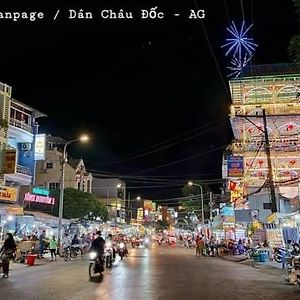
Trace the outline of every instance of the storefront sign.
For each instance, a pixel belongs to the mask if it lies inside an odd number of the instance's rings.
[[[0,200],[6,201],[10,201],[12,202],[17,200],[17,189],[15,188],[4,186],[0,186]]]
[[[32,192],[34,194],[42,195],[47,196],[49,196],[49,190],[44,188],[38,187],[33,187]]]
[[[34,157],[36,161],[39,160],[45,160],[46,141],[46,135],[44,134],[37,134],[35,137],[35,138]]]
[[[22,215],[24,214],[23,207],[8,207],[10,208],[6,208],[6,213],[10,215]]]
[[[143,220],[143,208],[138,208],[137,213],[137,220],[139,221]]]
[[[244,166],[243,157],[241,156],[234,156],[232,155],[227,157],[227,167],[228,177],[243,177],[244,170]]]
[[[4,168],[3,173],[6,174],[14,174],[16,171],[16,150],[5,150],[5,155]]]
[[[55,198],[53,197],[38,195],[32,194],[28,192],[27,192],[24,197],[24,201],[31,202],[41,203],[46,204],[54,205],[55,201]]]

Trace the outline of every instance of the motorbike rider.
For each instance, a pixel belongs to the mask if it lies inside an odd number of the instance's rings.
[[[95,251],[98,255],[98,256],[102,257],[104,252],[105,242],[101,235],[101,231],[99,229],[96,233],[95,239],[92,242],[91,246],[90,251]]]
[[[114,242],[112,234],[108,234],[108,238],[107,236],[106,242],[111,243],[113,252],[113,260],[115,260],[115,256],[116,252],[115,249]]]

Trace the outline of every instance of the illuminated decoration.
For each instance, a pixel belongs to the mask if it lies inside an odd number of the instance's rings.
[[[49,190],[41,187],[33,187],[32,189],[32,193],[35,194],[47,196],[49,196]]]
[[[258,45],[253,42],[253,38],[249,38],[247,35],[250,29],[252,28],[253,24],[247,27],[245,21],[242,22],[241,28],[238,28],[232,20],[232,24],[225,29],[230,33],[230,38],[226,38],[226,44],[222,45],[221,48],[227,48],[225,55],[227,58],[230,54],[231,56],[230,64],[227,68],[232,71],[227,77],[238,77],[242,71],[244,67],[246,67],[252,58],[254,54],[255,50]]]
[[[232,104],[230,110],[230,121],[234,136],[234,140],[230,146],[233,155],[238,156],[242,156],[244,160],[244,176],[240,178],[243,188],[260,188],[266,181],[268,177],[268,166],[267,157],[265,151],[265,144],[264,129],[262,117],[262,110],[265,109],[267,121],[266,119],[271,155],[271,161],[273,172],[273,178],[276,186],[282,186],[282,182],[287,182],[283,186],[291,187],[300,176],[300,102],[297,98],[297,93],[299,93],[300,81],[300,69],[295,65],[264,65],[247,67],[243,72],[243,77],[231,79],[229,82],[232,100]],[[234,177],[227,179],[235,181]],[[283,191],[278,190],[282,196]],[[243,194],[248,194],[246,189]]]

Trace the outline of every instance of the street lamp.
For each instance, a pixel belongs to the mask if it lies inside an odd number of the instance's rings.
[[[200,188],[201,196],[201,213],[202,225],[204,225],[204,212],[203,197],[203,190],[201,185],[193,182],[191,181],[189,181],[188,184],[190,186],[196,186]]]
[[[66,150],[68,145],[74,142],[80,141],[83,142],[87,142],[89,139],[90,138],[86,135],[81,135],[80,138],[69,141],[65,144],[63,150],[63,154],[61,164],[62,165],[61,172],[60,192],[59,203],[59,214],[58,233],[58,243],[59,247],[61,245],[62,235],[62,225],[63,209],[64,187],[65,167],[66,162],[67,164],[67,159]]]

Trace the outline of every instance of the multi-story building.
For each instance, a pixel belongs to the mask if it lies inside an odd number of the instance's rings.
[[[60,188],[61,172],[61,164],[63,153],[61,150],[63,145],[66,144],[64,140],[58,137],[53,137],[49,134],[47,138],[45,156],[45,160],[37,162],[36,167],[36,172],[35,185],[51,190]],[[92,193],[92,187],[93,177],[91,173],[87,172],[84,163],[82,159],[77,159],[69,158],[65,166],[65,177],[64,188],[72,188],[84,191],[84,192]]]
[[[94,177],[92,188],[92,192],[99,200],[102,203],[107,207],[109,214],[109,219],[116,223],[125,223],[125,218],[130,216],[130,214],[126,214],[125,211],[129,212],[130,208],[129,207],[129,203],[126,199],[126,184],[121,180],[117,178],[100,178]]]
[[[228,170],[229,180],[234,183],[233,199],[238,208],[249,208],[258,211],[260,221],[267,223],[271,213],[271,201],[269,189],[267,185],[268,179],[268,159],[265,149],[266,142],[265,135],[265,126],[266,126],[269,139],[271,165],[275,191],[277,211],[281,213],[293,213],[299,209],[299,194],[300,160],[300,68],[294,65],[289,64],[285,65],[272,65],[252,66],[246,70],[244,74],[238,78],[229,81],[232,99],[230,118],[234,139],[230,147],[232,154],[229,158]],[[265,125],[263,118],[263,109],[265,113]]]

